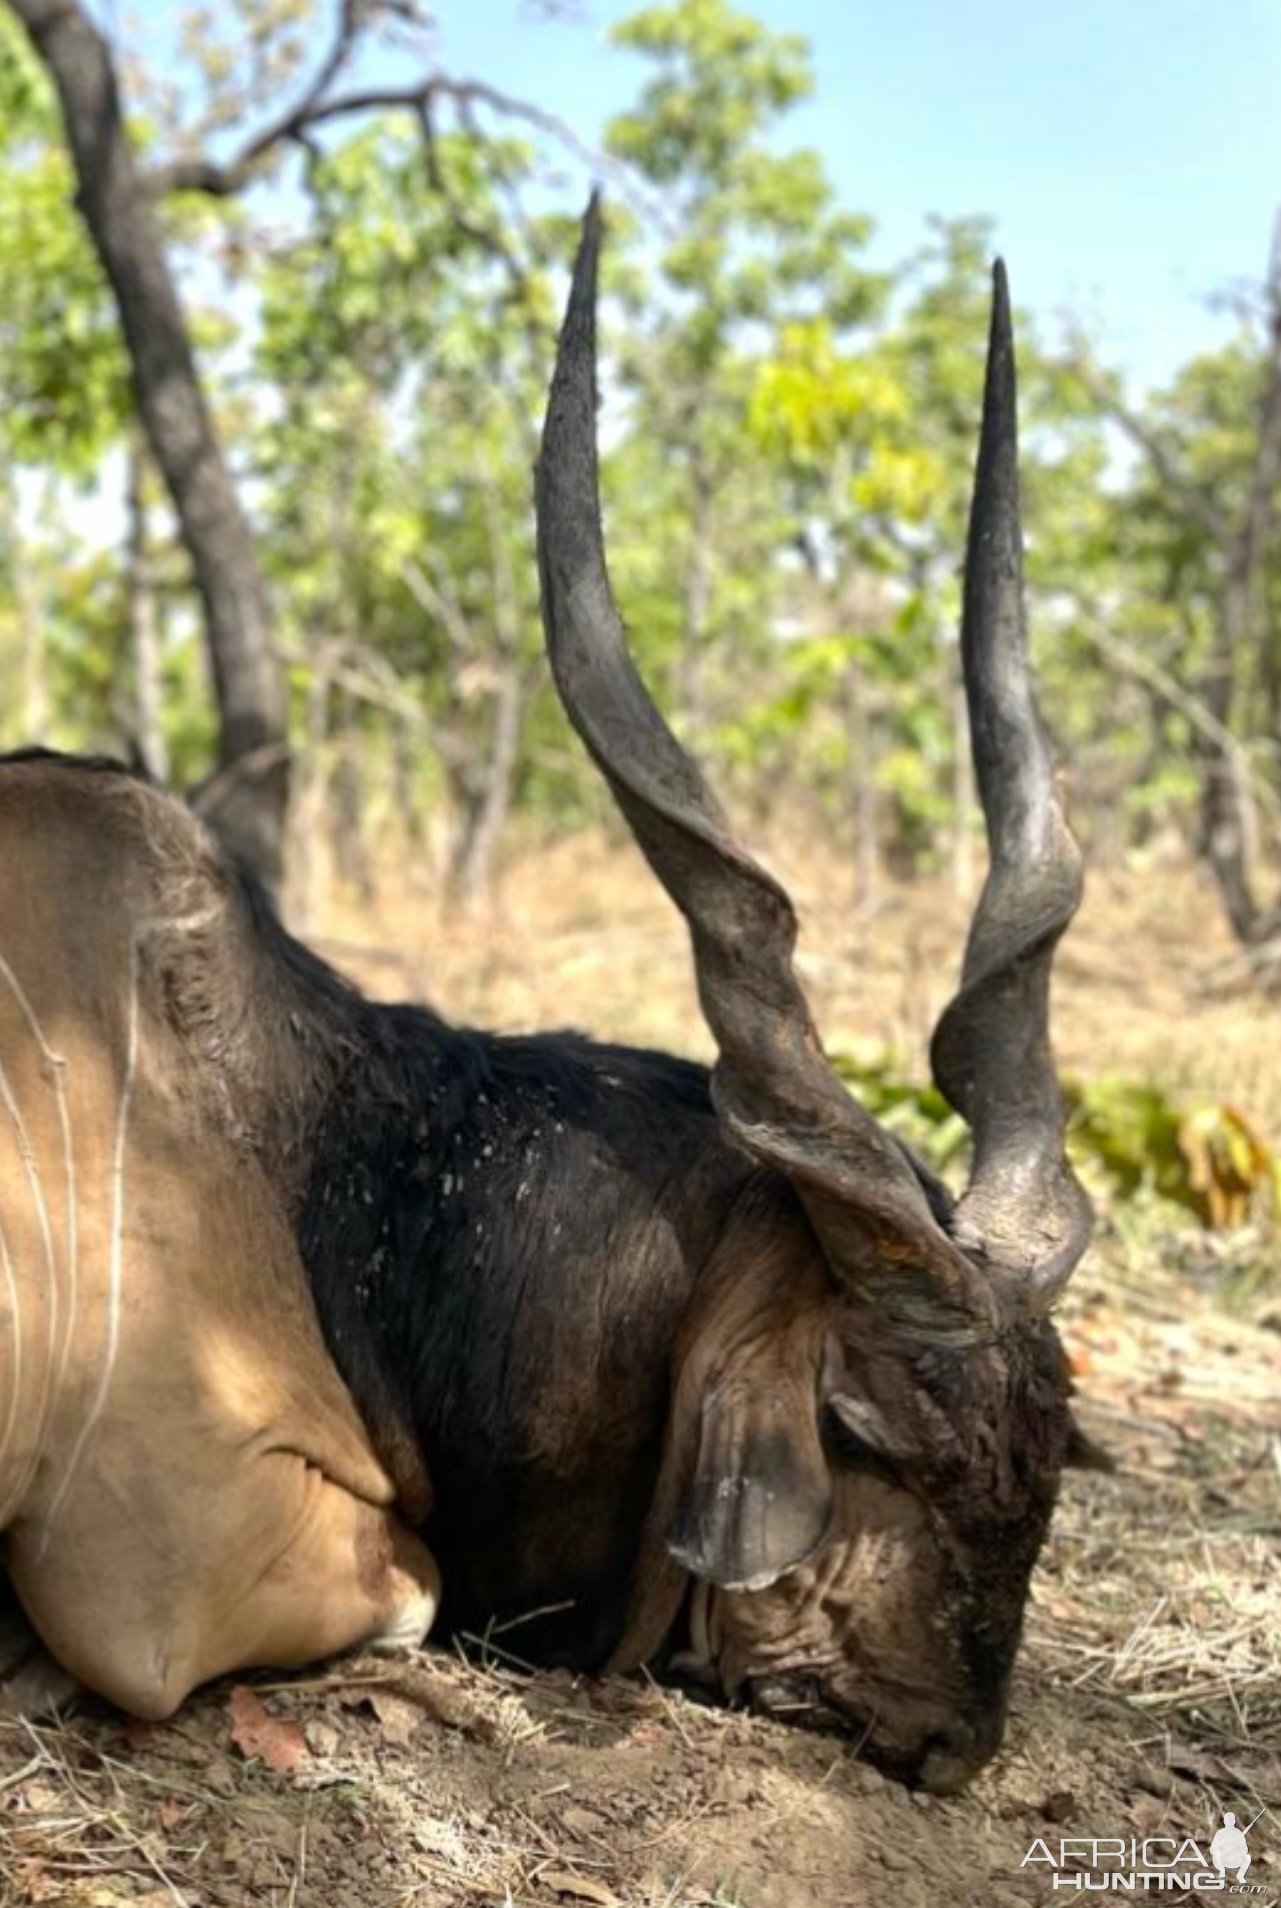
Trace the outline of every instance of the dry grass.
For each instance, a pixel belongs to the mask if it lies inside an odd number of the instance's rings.
[[[227,1688],[202,1693],[171,1726],[141,1729],[94,1705],[58,1725],[0,1724],[0,1908],[55,1901],[85,1908],[409,1908],[409,1904],[601,1904],[610,1908],[811,1908],[816,1904],[1011,1908],[1057,1898],[1018,1864],[1036,1835],[1211,1835],[1226,1807],[1256,1825],[1252,1876],[1274,1900],[1281,1881],[1281,1307],[1266,1290],[1223,1304],[1224,1274],[1252,1245],[1167,1230],[1168,1216],[1130,1207],[1107,1214],[1099,1245],[1074,1283],[1063,1320],[1087,1429],[1119,1458],[1118,1474],[1071,1478],[1037,1579],[1006,1751],[962,1799],[915,1800],[852,1760],[847,1746],[702,1707],[642,1682],[583,1683],[562,1674],[527,1678],[503,1659],[501,1637],[477,1663],[433,1656],[415,1665],[342,1663],[314,1676],[254,1684],[289,1747],[274,1770],[239,1749]],[[565,1024],[704,1053],[682,929],[632,858],[593,839],[524,858],[505,879],[500,905],[460,923],[420,890],[386,892],[370,907],[336,901],[320,925],[326,950],[384,995],[424,992],[455,1018],[508,1027]],[[1279,1009],[1215,989],[1229,948],[1198,878],[1170,869],[1098,881],[1061,968],[1059,1043],[1071,1069],[1145,1072],[1190,1095],[1228,1098],[1281,1143]],[[955,967],[965,911],[948,893],[887,885],[875,911],[859,916],[821,859],[785,850],[775,858],[803,905],[805,974],[833,1046],[882,1039],[917,1061]]]
[[[1249,1755],[1281,1772],[1281,1341],[1245,1317],[1227,1316],[1206,1299],[1193,1300],[1184,1279],[1148,1265],[1142,1272],[1105,1254],[1069,1304],[1064,1329],[1083,1397],[1082,1416],[1102,1440],[1125,1455],[1124,1479],[1082,1479],[1064,1496],[1028,1633],[1032,1651],[1065,1686],[1099,1695],[1161,1723],[1169,1732]]]
[[[710,1057],[710,1044],[698,1011],[684,926],[629,843],[592,835],[512,854],[491,900],[466,916],[442,903],[429,871],[390,854],[373,903],[335,895],[316,919],[316,939],[324,951],[382,996],[425,994],[443,1012],[469,1024],[526,1029],[571,1024],[598,1035]],[[1281,1144],[1281,1008],[1249,989],[1223,984],[1236,954],[1212,886],[1200,869],[1160,865],[1093,872],[1082,911],[1060,952],[1056,972],[1056,1038],[1064,1071],[1151,1073],[1176,1092],[1232,1101]],[[771,844],[770,864],[794,894],[802,924],[798,964],[830,1047],[889,1046],[912,1073],[922,1073],[929,1032],[954,983],[972,904],[940,881],[909,883],[884,878],[870,908],[854,905],[849,872],[824,851],[785,835]]]

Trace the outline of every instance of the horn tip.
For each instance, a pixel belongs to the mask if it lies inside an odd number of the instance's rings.
[[[1006,339],[1012,335],[1012,323],[1008,275],[1004,258],[998,255],[994,260],[992,268],[992,321],[994,333]]]
[[[582,218],[580,244],[582,251],[595,255],[599,250],[602,232],[603,195],[601,185],[594,185]]]
[[[599,185],[593,188],[581,221],[580,234],[573,274],[573,291],[571,305],[594,300],[598,271],[602,232],[602,191]]]

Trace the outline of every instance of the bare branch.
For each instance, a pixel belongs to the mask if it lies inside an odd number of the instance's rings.
[[[1180,680],[1139,647],[1112,632],[1097,610],[1098,622],[1082,620],[1075,626],[1078,634],[1103,657],[1137,682],[1141,682],[1184,716],[1195,735],[1231,761],[1236,774],[1269,816],[1273,830],[1281,841],[1281,797],[1255,769],[1243,744],[1216,716],[1205,700],[1186,688]]]
[[[148,193],[157,198],[179,190],[197,190],[216,197],[230,197],[248,185],[261,159],[283,142],[300,140],[316,110],[350,58],[364,23],[361,0],[341,0],[330,46],[299,101],[252,137],[235,158],[223,165],[203,155],[173,161],[143,174]]]
[[[308,670],[328,686],[339,688],[356,702],[391,717],[438,752],[442,759],[455,768],[467,764],[468,746],[437,723],[401,679],[392,663],[373,649],[348,637],[317,644],[314,638],[305,645],[287,639],[281,646],[283,655],[290,665]]]
[[[484,506],[487,541],[489,546],[495,645],[507,662],[516,658],[519,650],[520,618],[517,589],[498,489],[487,459],[479,453],[473,460],[474,473]]]
[[[526,275],[522,264],[508,245],[501,231],[475,221],[454,191],[441,160],[433,113],[434,93],[426,98],[416,114],[421,134],[429,182],[433,190],[443,201],[457,231],[481,249],[493,255],[504,268],[510,281],[513,300],[523,299],[527,286]]]
[[[1219,548],[1225,548],[1232,538],[1232,527],[1181,467],[1171,449],[1143,418],[1129,406],[1111,381],[1101,374],[1079,347],[1073,354],[1071,367],[1077,379],[1100,410],[1116,424],[1143,453],[1164,486],[1181,504],[1185,517],[1207,533]]]
[[[465,764],[469,753],[460,740],[429,716],[410,696],[397,685],[390,687],[378,681],[376,674],[341,665],[334,672],[333,681],[354,699],[394,717],[408,729],[419,735],[447,762],[456,768]]]
[[[215,198],[231,198],[249,187],[270,155],[287,143],[303,150],[309,175],[313,174],[321,151],[316,135],[319,128],[343,117],[378,110],[409,112],[420,130],[429,184],[445,206],[456,231],[499,262],[507,276],[513,305],[526,305],[527,277],[525,267],[498,227],[477,220],[454,188],[442,159],[435,116],[441,101],[451,101],[468,132],[479,141],[484,135],[474,116],[477,106],[521,120],[556,138],[597,171],[605,162],[555,116],[480,82],[455,80],[436,72],[407,87],[373,88],[326,99],[331,84],[347,62],[365,19],[361,0],[344,0],[332,45],[300,101],[254,135],[231,160],[220,162],[206,155],[175,160],[146,174],[146,190],[155,199],[178,191],[196,191]],[[540,354],[547,340],[537,338]]]
[[[407,111],[421,122],[439,99],[449,99],[462,111],[481,105],[504,117],[513,118],[551,136],[594,171],[606,166],[601,154],[581,139],[557,116],[481,82],[457,80],[436,72],[409,86],[360,89],[328,100],[323,97],[351,51],[351,43],[340,30],[326,59],[301,101],[253,136],[230,161],[220,162],[205,155],[176,160],[152,170],[147,176],[148,190],[157,197],[180,191],[197,191],[213,197],[231,197],[245,189],[266,157],[281,144],[300,142],[310,130],[336,120],[373,111]],[[348,0],[343,16],[359,10]]]
[[[443,558],[429,547],[422,552],[423,560],[436,574],[430,579],[422,566],[411,557],[402,564],[402,579],[419,607],[443,626],[457,666],[462,667],[476,652],[478,647],[471,627],[458,599],[450,570]]]

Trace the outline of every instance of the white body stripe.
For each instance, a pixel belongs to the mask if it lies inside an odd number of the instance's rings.
[[[119,1350],[123,1287],[123,1242],[125,1203],[125,1159],[129,1118],[137,1063],[139,1020],[139,996],[137,950],[133,947],[130,958],[130,1000],[126,1056],[111,1163],[110,1184],[111,1209],[108,1257],[104,1345],[95,1396],[71,1451],[67,1467],[48,1512],[38,1556],[46,1549],[57,1513],[68,1492],[85,1447],[103,1413],[113,1377]]]
[[[44,1253],[48,1282],[48,1319],[47,1348],[38,1415],[39,1430],[32,1447],[31,1466],[35,1463],[46,1433],[54,1402],[54,1372],[57,1359],[59,1312],[59,1283],[53,1239],[38,1163],[28,1130],[4,1067],[0,1063],[0,1099],[14,1129],[19,1154],[35,1211]]]
[[[0,976],[9,986],[52,1078],[62,1140],[66,1211],[66,1305],[55,1391],[60,1390],[66,1375],[75,1328],[78,1294],[78,1233],[76,1173],[73,1135],[66,1090],[67,1060],[52,1048],[26,993],[8,961],[0,953]]]
[[[0,1223],[0,1270],[3,1274],[12,1320],[11,1389],[9,1407],[3,1434],[0,1438],[0,1480],[3,1476],[18,1419],[22,1373],[22,1341],[20,1305],[16,1277],[6,1235]],[[12,1507],[0,1498],[0,1529],[4,1526]]]

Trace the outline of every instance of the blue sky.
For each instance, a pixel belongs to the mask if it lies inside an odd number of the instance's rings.
[[[1227,320],[1205,308],[1207,296],[1264,268],[1273,213],[1281,202],[1281,4],[1276,0],[754,0],[740,0],[744,11],[809,38],[815,53],[817,95],[787,122],[796,141],[818,147],[845,200],[878,220],[877,260],[897,258],[915,247],[929,212],[993,214],[1019,302],[1050,324],[1067,308],[1095,322],[1114,360],[1151,382],[1221,334]],[[441,62],[537,98],[588,135],[634,95],[644,63],[607,46],[608,24],[635,9],[609,0],[582,0],[577,19],[549,19],[530,6],[440,2]]]
[[[1016,298],[1052,332],[1059,314],[1069,310],[1093,324],[1109,356],[1145,384],[1161,380],[1185,357],[1222,336],[1228,320],[1207,307],[1210,295],[1263,270],[1273,213],[1281,202],[1281,0],[737,0],[745,11],[810,39],[815,55],[817,94],[787,121],[790,139],[819,148],[845,202],[877,219],[874,261],[888,263],[916,247],[927,214],[990,213],[1011,270]],[[637,93],[646,64],[609,46],[608,25],[635,9],[627,0],[588,0],[547,10],[532,0],[437,0],[440,64],[454,76],[482,78],[558,113],[588,140]],[[119,0],[153,60],[177,9],[170,0]],[[98,0],[110,19],[114,0]]]

